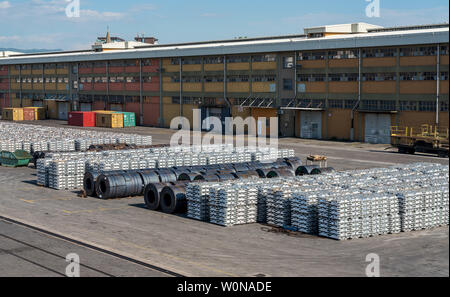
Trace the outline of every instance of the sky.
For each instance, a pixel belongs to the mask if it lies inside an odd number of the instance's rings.
[[[89,49],[98,36],[105,36],[109,25],[111,34],[131,41],[138,33],[158,38],[161,44],[183,42],[228,39],[239,37],[255,37],[294,34],[303,34],[303,28],[322,25],[363,22],[384,26],[392,26],[426,24],[449,22],[449,0],[340,0],[279,0],[275,1],[257,0],[229,0],[225,1],[209,0],[192,0],[186,1],[164,0],[31,0],[0,0],[0,48],[33,49],[37,48],[70,50]],[[380,17],[367,17],[366,6],[371,4],[367,1],[380,1]],[[80,16],[69,18],[66,14],[66,6],[77,1],[80,3]]]

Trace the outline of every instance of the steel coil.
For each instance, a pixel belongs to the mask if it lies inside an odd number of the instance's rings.
[[[297,157],[293,157],[295,158],[286,158],[284,159],[287,164],[294,170],[296,171],[297,169],[298,168],[303,165],[302,161]]]
[[[178,177],[178,181],[188,181],[192,182],[193,181],[197,181],[204,180],[204,176],[198,173],[192,172],[188,173],[184,173],[179,175]]]
[[[319,173],[318,174],[332,173],[336,171],[335,169],[331,167],[326,167],[328,168],[320,168],[318,169]]]
[[[161,182],[160,177],[154,170],[138,170],[137,173],[140,174],[143,181],[143,187],[145,188],[146,185],[153,183],[159,183]]]
[[[218,175],[214,174],[215,175],[204,175],[204,181],[207,182],[216,182],[220,181],[220,179]]]
[[[260,178],[259,174],[258,173],[256,170],[246,170],[248,171],[237,172],[234,174],[238,179],[242,179],[255,178]]]
[[[186,212],[187,208],[186,191],[184,186],[167,186],[162,189],[160,194],[161,208],[163,212],[170,214],[178,213],[182,213]]]
[[[296,169],[295,175],[297,176],[308,175],[315,174],[319,174],[317,173],[316,173],[319,168],[319,166],[315,165],[311,165],[307,166],[300,166],[300,167]]]
[[[125,173],[105,174],[100,175],[96,183],[96,188],[97,194],[99,198],[104,199],[120,198],[138,196],[142,194],[143,190],[143,181],[141,175],[136,172],[129,173]]]
[[[234,167],[233,165],[235,171],[237,172],[241,172],[248,171],[249,169],[249,168],[248,164],[244,163],[236,163],[238,164],[234,164]]]
[[[146,186],[144,192],[144,198],[146,207],[151,210],[159,210],[161,206],[160,203],[160,194],[163,188],[167,186],[169,184],[157,183],[151,183]]]
[[[97,194],[95,185],[97,180],[100,175],[100,172],[86,172],[84,176],[83,183],[83,187],[85,192],[87,196],[95,197]]]
[[[217,177],[218,175],[220,181],[224,181],[233,180],[237,178],[235,175],[230,173],[231,174],[217,174]]]
[[[172,171],[168,170],[164,170],[158,169],[160,170],[156,171],[159,176],[160,176],[160,180],[162,183],[175,182],[177,181],[177,176]]]

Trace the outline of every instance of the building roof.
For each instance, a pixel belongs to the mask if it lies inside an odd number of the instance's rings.
[[[449,27],[438,28],[380,32],[373,32],[357,34],[343,34],[319,38],[313,38],[309,39],[302,35],[285,36],[264,38],[246,39],[191,43],[161,45],[107,52],[84,51],[74,52],[44,53],[45,54],[12,56],[5,58],[0,58],[0,65],[28,64],[39,63],[56,63],[90,61],[149,58],[191,57],[196,56],[269,53],[277,52],[319,50],[392,46],[401,46],[449,43]]]

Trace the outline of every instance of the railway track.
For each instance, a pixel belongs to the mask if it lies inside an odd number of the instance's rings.
[[[80,263],[80,268],[84,273],[80,276],[87,275],[94,275],[100,277],[114,277],[127,276],[127,274],[146,276],[148,271],[148,276],[169,277],[184,277],[181,274],[125,256],[76,240],[57,234],[8,218],[0,216],[0,225],[5,226],[0,229],[0,241],[11,248],[0,245],[0,256],[6,256],[13,257],[16,261],[21,262],[28,267],[34,267],[42,271],[43,270],[49,273],[53,276],[66,277],[65,269],[55,269],[55,263],[61,263],[61,265],[68,265],[65,254],[57,253],[53,247],[55,243],[63,245],[68,250],[79,250],[93,258],[101,259],[99,263]],[[121,268],[115,273],[111,272],[110,263]],[[2,271],[0,267],[0,276],[8,276],[8,271]],[[25,234],[24,236],[16,235],[9,231],[19,229],[18,234]],[[27,271],[19,272],[24,276],[40,276],[38,275],[29,275]],[[35,241],[45,243],[36,245]],[[5,224],[10,225],[7,229]]]

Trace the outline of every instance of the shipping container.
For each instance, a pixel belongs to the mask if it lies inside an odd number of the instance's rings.
[[[72,126],[87,127],[95,127],[95,113],[93,112],[70,112],[68,118],[68,125]]]
[[[2,118],[3,120],[14,121],[23,121],[23,109],[21,108],[4,108],[2,112]]]
[[[45,108],[41,107],[27,107],[23,110],[30,109],[34,110],[35,116],[35,120],[44,120],[46,119],[46,115]]]
[[[116,112],[123,114],[123,120],[124,118],[123,127],[135,127],[136,125],[136,118],[135,113],[131,112]]]
[[[32,109],[28,108],[24,108],[23,111],[23,120],[26,121],[35,121],[35,111]]]
[[[96,113],[95,115],[95,119],[96,127],[115,128],[123,128],[123,114],[119,113],[106,114],[104,113]]]
[[[111,114],[115,113],[115,111],[101,110],[96,110],[93,112],[100,114]]]

